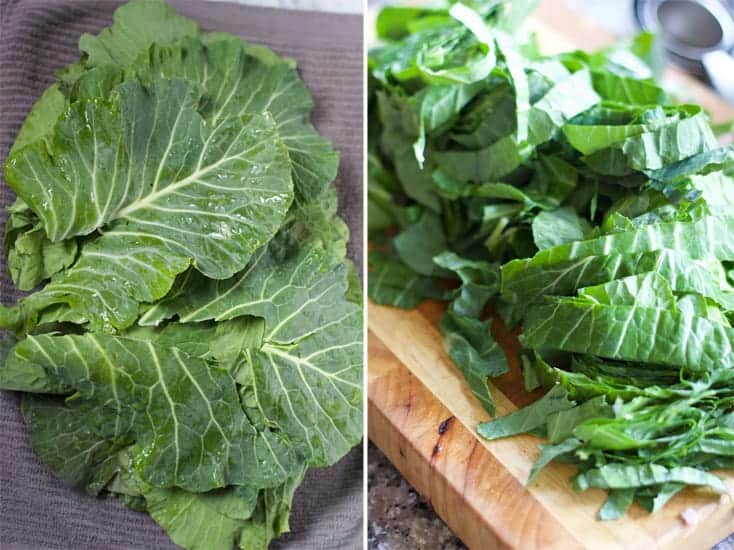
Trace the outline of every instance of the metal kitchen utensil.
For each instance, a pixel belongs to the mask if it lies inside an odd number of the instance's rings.
[[[734,103],[734,57],[730,54],[734,48],[734,4],[725,0],[634,0],[635,15],[641,28],[658,34],[673,61],[687,71],[701,75],[706,75],[719,94],[729,102]]]

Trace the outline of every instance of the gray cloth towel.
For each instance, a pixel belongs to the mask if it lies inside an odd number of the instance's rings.
[[[266,45],[298,62],[300,73],[314,96],[313,122],[342,155],[337,183],[341,215],[348,221],[352,234],[348,253],[360,268],[363,249],[362,134],[362,20],[361,16],[277,10],[220,3],[185,1],[173,1],[180,13],[196,19],[205,30],[227,31]],[[54,477],[32,451],[16,395],[0,391],[0,549],[46,550],[55,549],[93,550],[164,549],[176,548],[147,514],[130,511],[115,499],[97,499],[69,488]],[[0,0],[0,161],[4,161],[17,132],[35,99],[53,80],[54,72],[78,58],[77,41],[82,32],[96,33],[111,22],[112,11],[122,2],[63,0]],[[346,549],[362,547],[362,450],[359,446],[334,467],[324,470],[311,470],[296,495],[291,523],[292,533],[274,544],[277,548]],[[8,276],[3,256],[0,267],[0,301],[12,304],[19,296]],[[4,182],[0,184],[0,206],[5,207],[15,198]],[[4,227],[6,215],[3,207],[0,223]]]

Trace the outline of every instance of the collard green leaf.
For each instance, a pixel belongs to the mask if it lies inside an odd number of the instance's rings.
[[[159,489],[144,485],[143,495],[152,517],[167,531],[175,543],[192,550],[204,550],[208,548],[231,548],[235,546],[255,550],[266,550],[271,540],[289,530],[288,519],[295,490],[302,481],[305,469],[301,468],[281,485],[250,494],[243,494],[239,487],[196,494],[176,489]]]
[[[438,167],[450,177],[462,182],[473,182],[477,183],[498,181],[509,174],[519,166],[520,162],[518,147],[512,137],[508,136],[484,148],[475,151],[461,150],[436,151],[433,155]]]
[[[153,46],[147,56],[142,57],[133,67],[135,74],[146,81],[161,77],[173,79],[186,78],[201,84],[203,96],[202,116],[214,128],[232,118],[237,119],[247,113],[270,113],[275,121],[278,134],[288,150],[292,165],[294,186],[301,200],[310,200],[320,195],[335,177],[338,164],[338,154],[333,151],[328,141],[319,135],[310,122],[309,118],[313,103],[311,96],[292,65],[286,62],[264,63],[261,57],[251,56],[251,48],[240,39],[223,33],[214,35],[204,43],[188,38],[168,46],[160,46],[160,42]]]
[[[252,219],[253,213],[228,209],[229,205],[238,206],[233,192],[248,188],[256,195],[254,200],[283,213],[290,201],[290,183],[283,173],[285,166],[280,145],[267,117],[250,116],[237,124],[223,124],[208,132],[197,109],[200,94],[189,84],[180,80],[157,80],[149,89],[133,83],[122,84],[106,105],[101,99],[81,101],[72,105],[57,127],[50,154],[43,143],[34,144],[11,156],[6,165],[7,182],[39,216],[50,239],[56,241],[75,235],[86,234],[115,222],[139,229],[136,225],[153,224],[152,215],[174,207],[196,208],[205,199],[224,206],[221,223],[232,227],[226,236],[240,234],[234,229],[245,224],[238,218]],[[271,171],[259,177],[250,172],[258,160]],[[196,230],[196,218],[180,210],[174,210]],[[92,198],[87,204],[80,201],[81,196]]]
[[[566,390],[560,385],[556,385],[539,400],[534,403],[505,416],[478,425],[477,432],[486,439],[493,440],[519,434],[532,432],[544,427],[548,415],[555,412],[571,409],[576,404],[568,398]]]
[[[604,284],[580,289],[578,295],[582,298],[594,303],[606,305],[623,305],[667,309],[676,309],[676,299],[667,280],[654,271],[645,274],[626,277],[614,280]]]
[[[75,261],[78,249],[77,240],[73,238],[53,243],[47,236],[42,226],[35,215],[19,198],[14,205],[10,207],[10,214],[6,223],[4,247],[7,259],[7,266],[13,281],[20,290],[31,290],[43,281],[69,266]]]
[[[603,521],[615,520],[622,518],[634,502],[635,492],[635,488],[628,489],[617,489],[611,490],[607,499],[599,512],[599,519]]]
[[[434,262],[442,268],[453,271],[461,279],[462,285],[452,303],[452,310],[457,314],[470,317],[479,317],[489,299],[497,294],[499,289],[500,279],[499,265],[481,261],[470,260],[461,257],[451,252],[444,252],[434,258]]]
[[[449,310],[444,315],[441,321],[440,328],[446,351],[456,365],[462,372],[472,392],[490,414],[494,414],[495,406],[489,383],[489,377],[496,377],[508,371],[509,367],[504,352],[492,335],[489,321],[484,321]]]
[[[654,272],[665,278],[672,289],[681,292],[695,292],[731,308],[731,297],[719,262],[695,260],[674,250],[665,249],[653,252],[635,253],[610,253],[606,255],[592,255],[574,260],[557,260],[544,255],[532,259],[512,261],[502,266],[502,297],[509,301],[522,300],[526,303],[532,303],[544,295],[570,295],[580,288],[594,285],[638,274]]]
[[[270,431],[259,432],[252,426],[241,408],[234,381],[228,371],[187,355],[177,349],[160,346],[145,341],[118,337],[88,334],[77,336],[30,336],[16,345],[8,361],[19,361],[42,367],[50,377],[78,391],[67,405],[57,401],[52,406],[36,407],[30,402],[26,415],[31,417],[33,446],[48,464],[59,460],[67,468],[67,460],[76,456],[74,450],[87,448],[96,453],[96,443],[122,441],[127,444],[136,443],[135,468],[145,482],[158,487],[178,487],[194,491],[202,491],[234,484],[262,487],[272,486],[283,480],[294,458],[281,437]],[[86,462],[64,477],[85,474]],[[69,434],[60,441],[58,435],[60,426],[69,426]],[[89,414],[93,408],[101,408],[103,414]],[[91,445],[90,434],[95,436],[95,445]]]
[[[524,69],[522,56],[516,51],[514,45],[510,39],[502,33],[496,33],[495,38],[500,52],[503,58],[514,90],[515,100],[517,138],[517,142],[522,143],[526,141],[528,137],[530,102],[530,93],[528,79]],[[494,179],[492,178],[485,178],[488,180]]]
[[[281,485],[274,488],[264,490],[260,493],[257,506],[254,511],[252,517],[247,520],[239,540],[239,546],[245,550],[265,550],[272,539],[290,530],[289,517],[295,491],[303,478],[303,472],[296,471],[293,476]]]
[[[368,279],[368,291],[371,299],[377,304],[393,306],[408,309],[414,308],[425,299],[441,299],[445,293],[436,284],[434,279],[417,273],[399,261],[374,253],[369,256],[370,273]]]
[[[342,263],[334,265],[331,257],[320,250],[301,250],[289,258],[280,258],[269,249],[262,249],[240,275],[224,281],[214,281],[193,275],[179,297],[150,310],[140,321],[144,324],[155,323],[175,315],[184,324],[212,319],[222,321],[246,315],[262,317],[265,323],[262,348],[247,351],[259,408],[269,424],[280,426],[311,464],[320,465],[333,463],[357,443],[361,433],[361,386],[362,316],[360,307],[343,299],[347,288],[347,267]],[[307,416],[301,414],[305,410],[313,411]]]
[[[561,128],[566,121],[585,111],[598,103],[600,99],[592,87],[589,73],[585,70],[580,70],[558,82],[539,100],[532,105],[529,114],[529,141],[534,144],[541,144],[552,138],[557,130]]]
[[[553,349],[593,355],[630,361],[641,361],[681,368],[689,372],[702,372],[725,365],[734,341],[734,331],[728,327],[701,317],[661,308],[616,305],[610,306],[586,303],[571,299],[557,299],[551,304],[529,308],[521,340],[523,345],[538,349]]]
[[[659,510],[674,496],[686,487],[683,483],[678,483],[673,482],[662,484],[656,494],[650,495],[636,494],[636,501],[645,509],[652,513]]]
[[[476,99],[462,110],[458,119],[451,127],[450,137],[454,142],[471,149],[479,149],[487,146],[502,137],[509,135],[515,131],[517,122],[514,113],[514,97],[510,86],[506,85],[483,91]]]
[[[247,518],[232,517],[218,508],[239,504],[241,500],[232,489],[221,490],[214,494],[207,493],[199,494],[176,489],[160,489],[152,488],[144,493],[146,504],[153,519],[165,529],[173,542],[185,548],[191,549],[218,548],[233,548]]]
[[[596,238],[568,243],[541,251],[532,259],[535,264],[539,263],[581,259],[591,256],[608,254],[614,252],[642,252],[669,249],[684,254],[693,259],[711,259],[728,260],[734,256],[734,248],[731,247],[729,237],[734,229],[734,216],[707,216],[692,222],[672,222],[649,225]]]
[[[577,475],[574,482],[578,490],[584,490],[589,487],[593,487],[613,489],[624,489],[654,485],[665,483],[685,483],[689,485],[707,486],[723,494],[727,491],[726,486],[720,478],[704,471],[689,467],[681,467],[668,469],[662,466],[654,464],[635,466],[624,466],[616,464],[609,464]]]
[[[9,154],[11,155],[16,151],[39,140],[49,137],[52,133],[55,124],[67,106],[66,100],[57,83],[47,88],[41,96],[34,104],[24,122],[14,142]]]
[[[362,311],[354,304],[327,296],[324,289],[319,295],[320,305],[318,310],[309,313],[318,319],[318,324],[307,324],[305,329],[292,328],[287,318],[280,318],[278,323],[266,336],[269,340],[260,351],[253,351],[251,357],[256,385],[263,389],[258,392],[259,401],[265,416],[278,425],[287,433],[297,449],[306,456],[311,465],[322,466],[334,463],[360,441],[362,426],[361,385]],[[300,411],[305,407],[314,412],[305,419]],[[284,404],[278,392],[286,395]],[[322,319],[328,315],[329,322]]]
[[[462,25],[454,32],[453,36],[449,35],[446,40],[428,44],[417,52],[415,63],[423,79],[433,84],[470,83],[480,81],[487,77],[496,64],[496,56],[494,42],[481,16],[471,8],[461,3],[455,3],[449,10],[449,15]],[[451,43],[459,37],[466,43],[473,43],[472,55],[467,56],[464,63],[459,63],[452,58]]]
[[[590,418],[607,418],[613,416],[612,408],[606,402],[605,396],[599,396],[582,403],[572,408],[552,413],[547,417],[547,435],[549,443],[554,444],[558,444],[570,437],[574,434],[575,427],[583,423]]]
[[[656,85],[653,81],[643,80],[604,71],[592,71],[592,79],[594,88],[603,99],[633,105],[662,105],[668,102],[667,95],[663,89]]]
[[[430,133],[448,123],[452,118],[456,117],[461,110],[484,85],[481,81],[468,84],[463,84],[432,87],[421,97],[418,110],[419,128],[419,134],[418,139],[413,145],[415,156],[421,166],[423,165],[426,134]]]
[[[590,224],[572,209],[567,207],[541,212],[533,219],[532,226],[533,236],[536,246],[541,250],[565,243],[581,240],[590,232],[591,228]]]
[[[210,277],[224,278],[243,268],[253,251],[270,239],[282,222],[292,198],[289,160],[270,117],[251,114],[221,125],[209,133],[196,109],[197,93],[184,81],[160,81],[151,90],[130,82],[120,86],[119,95],[103,107],[103,101],[86,101],[75,105],[57,129],[57,150],[50,156],[42,143],[21,150],[5,165],[8,180],[38,213],[51,240],[104,228],[103,235],[86,244],[74,266],[58,276],[43,291],[24,300],[19,307],[35,313],[55,303],[66,303],[77,312],[86,312],[89,320],[107,330],[127,327],[137,316],[140,302],[152,302],[167,294],[175,276],[190,265]],[[102,185],[102,174],[112,174],[112,181]],[[80,176],[68,181],[67,173]]]
[[[569,124],[564,126],[563,133],[574,148],[586,155],[591,166],[599,170],[605,163],[609,164],[612,160],[634,170],[657,170],[663,167],[712,150],[716,148],[716,141],[711,131],[704,113],[699,107],[689,106],[680,106],[674,110],[658,108],[650,111],[644,111],[635,118],[635,111],[627,111],[629,118],[620,124]],[[608,168],[602,173],[613,173]]]
[[[576,450],[582,445],[581,441],[572,438],[568,438],[554,445],[540,445],[541,452],[533,466],[530,472],[527,484],[530,484],[545,467],[553,461]]]
[[[117,453],[133,442],[126,434],[120,433],[109,438],[100,436],[99,431],[114,425],[116,415],[106,409],[98,410],[96,405],[89,401],[72,400],[67,404],[59,397],[48,397],[25,394],[22,403],[22,412],[31,434],[31,444],[34,450],[57,476],[70,485],[82,487],[92,494],[97,494],[115,474],[118,464]],[[28,387],[27,391],[32,391],[33,387]]]
[[[407,227],[397,236],[393,240],[393,244],[398,256],[403,263],[419,274],[427,276],[437,275],[440,271],[432,259],[446,249],[446,239],[441,221],[438,215],[426,209],[418,221]]]
[[[648,171],[647,173],[652,179],[665,182],[671,181],[700,173],[705,173],[711,170],[720,169],[734,159],[734,155],[733,146],[729,146],[717,148],[699,154],[657,170]]]
[[[146,0],[132,0],[115,11],[112,26],[102,30],[98,36],[84,34],[80,39],[79,48],[87,56],[85,62],[91,66],[106,64],[129,65],[154,42],[160,44],[168,44],[187,36],[197,36],[199,32],[196,22],[178,15],[173,8],[164,3]]]
[[[628,138],[622,146],[622,150],[627,158],[630,166],[638,170],[652,170],[659,169],[665,166],[708,151],[716,148],[716,142],[703,112],[699,112],[675,124],[664,126],[658,129]]]
[[[427,7],[393,6],[387,6],[378,13],[376,24],[377,36],[384,39],[397,40],[403,38],[413,29],[415,25],[420,23],[422,19],[426,19],[447,14],[446,10]]]

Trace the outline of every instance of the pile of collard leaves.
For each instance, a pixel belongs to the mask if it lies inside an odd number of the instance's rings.
[[[619,519],[634,501],[654,512],[688,484],[726,492],[725,483],[710,470],[734,467],[734,246],[734,149],[720,147],[702,107],[675,103],[656,82],[659,57],[649,34],[599,53],[576,51],[550,57],[541,55],[532,38],[523,38],[517,31],[532,2],[486,1],[427,9],[391,7],[380,12],[376,31],[382,42],[369,55],[369,227],[374,249],[370,257],[369,292],[374,302],[412,309],[425,297],[449,301],[441,326],[445,348],[489,414],[496,412],[488,380],[509,370],[505,355],[493,338],[492,314],[519,329],[526,389],[546,388],[545,397],[514,414],[479,425],[478,432],[488,440],[528,432],[547,438],[532,476],[553,460],[573,461],[579,468],[573,482],[579,491],[593,486],[610,491],[599,517]]]
[[[91,493],[115,495],[132,508],[146,510],[182,548],[266,548],[271,539],[287,530],[292,497],[307,468],[332,465],[361,439],[362,315],[359,279],[344,253],[349,230],[336,213],[335,177],[339,157],[308,121],[313,102],[292,61],[227,33],[201,33],[197,25],[157,0],[135,0],[117,10],[112,27],[80,38],[81,60],[59,72],[58,79],[34,105],[5,164],[5,181],[18,194],[6,228],[5,249],[12,278],[21,290],[39,289],[0,311],[0,325],[4,330],[0,388],[24,392],[22,408],[35,450],[58,477]]]

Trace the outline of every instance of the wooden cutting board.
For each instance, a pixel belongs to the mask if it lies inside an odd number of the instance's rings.
[[[674,498],[662,511],[651,516],[635,505],[623,520],[600,523],[595,517],[606,496],[600,489],[575,494],[569,483],[574,467],[555,463],[545,469],[529,487],[524,485],[537,454],[540,440],[530,435],[489,442],[476,436],[475,425],[489,418],[444,351],[437,325],[444,306],[428,301],[416,310],[408,311],[368,304],[368,394],[369,436],[452,529],[472,549],[513,548],[525,550],[544,548],[645,549],[660,548],[706,550],[734,531],[734,499],[724,496],[718,497],[703,490],[688,489]],[[555,1],[544,1],[530,23],[546,53],[578,48],[591,49],[607,45],[611,39],[593,23]],[[527,395],[523,389],[519,368],[515,360],[511,372],[492,383],[499,416],[506,414],[532,401],[539,394]],[[734,118],[734,111],[702,85],[671,69],[665,76],[679,88],[684,87],[698,103],[705,105],[716,122]],[[724,474],[731,492],[734,496],[734,473]],[[515,352],[513,338],[499,338]]]

